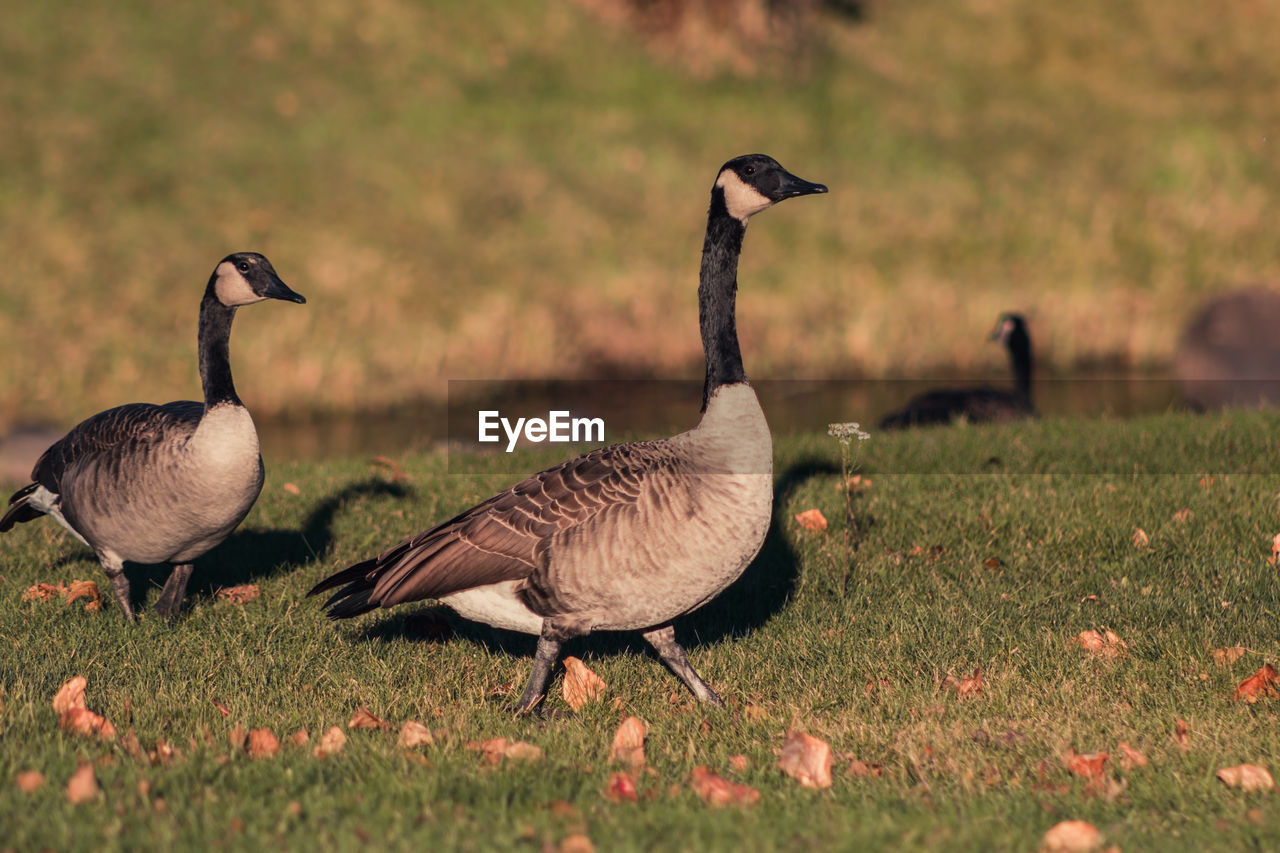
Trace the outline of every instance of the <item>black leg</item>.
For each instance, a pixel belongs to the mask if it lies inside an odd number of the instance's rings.
[[[667,666],[697,698],[701,702],[723,707],[723,702],[698,675],[689,663],[683,649],[676,641],[673,626],[667,625],[644,633],[643,637],[657,652]]]
[[[542,633],[539,638],[532,671],[526,687],[515,708],[518,714],[528,714],[544,699],[551,669],[558,657],[563,642],[551,626],[549,620],[544,620]]]
[[[155,606],[156,613],[165,619],[172,619],[176,617],[181,607],[186,587],[193,570],[193,565],[189,563],[174,566],[168,579]]]
[[[113,552],[106,550],[100,550],[96,552],[103,569],[111,583],[114,594],[125,618],[129,621],[136,621],[130,602],[131,595],[130,584],[123,570],[123,560]]]

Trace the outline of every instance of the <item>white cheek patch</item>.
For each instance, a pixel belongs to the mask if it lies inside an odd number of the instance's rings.
[[[217,279],[215,285],[215,292],[219,301],[226,306],[237,306],[251,304],[266,299],[254,292],[247,281],[231,262],[223,262],[217,269]]]
[[[724,192],[727,210],[731,216],[745,223],[748,217],[765,209],[774,204],[768,198],[746,183],[732,169],[727,169],[721,173],[716,183]]]

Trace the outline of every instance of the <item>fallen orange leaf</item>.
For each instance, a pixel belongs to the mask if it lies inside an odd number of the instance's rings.
[[[983,690],[983,681],[980,667],[976,667],[972,675],[961,679],[954,683],[958,697],[965,698],[975,696]]]
[[[480,741],[472,741],[467,743],[467,748],[476,751],[482,752],[487,763],[497,765],[504,758],[515,760],[534,761],[543,758],[543,750],[535,745],[522,741],[510,741],[501,737]]]
[[[1280,566],[1280,532],[1273,537],[1271,559],[1272,565]]]
[[[374,729],[383,728],[386,724],[379,718],[370,712],[368,708],[364,706],[360,706],[349,721],[348,728],[354,729],[359,728],[370,728]]]
[[[275,755],[280,749],[280,742],[269,728],[257,728],[249,731],[247,753],[250,758],[254,759],[267,758]]]
[[[106,740],[115,739],[117,732],[113,724],[100,715],[81,707],[73,707],[63,712],[60,718],[59,725],[65,731],[86,735],[97,735]]]
[[[428,746],[433,745],[434,739],[430,731],[423,724],[412,720],[404,723],[399,733],[397,745],[401,748],[414,748],[420,746]]]
[[[22,594],[22,600],[32,600],[47,601],[55,597],[63,597],[66,592],[66,587],[60,584],[56,585],[41,582],[30,587]]]
[[[314,748],[313,755],[319,758],[323,758],[341,752],[347,741],[345,733],[337,726],[332,726],[322,737],[319,746]]]
[[[848,763],[847,771],[853,775],[859,777],[883,777],[883,769],[882,765],[873,763],[869,764],[855,758]]]
[[[86,763],[80,765],[70,778],[66,788],[66,797],[71,804],[78,804],[97,797],[100,789],[92,765]]]
[[[738,772],[742,772],[749,768],[750,764],[749,758],[743,754],[735,754],[729,757],[730,768]]]
[[[1277,695],[1277,689],[1273,686],[1277,681],[1277,670],[1270,664],[1266,664],[1253,675],[1241,682],[1236,689],[1234,695],[1235,699],[1253,703],[1264,697],[1273,697]]]
[[[831,766],[832,760],[829,745],[824,741],[800,731],[791,731],[787,733],[777,765],[784,773],[800,782],[805,787],[823,789],[832,786]]]
[[[41,787],[45,781],[44,775],[38,771],[31,770],[19,773],[15,779],[15,783],[18,788],[26,793],[30,793]]]
[[[1091,655],[1109,658],[1115,658],[1124,655],[1127,649],[1127,644],[1108,628],[1103,631],[1091,630],[1081,631],[1073,641]]]
[[[747,785],[730,781],[709,771],[706,766],[696,766],[691,773],[691,784],[696,794],[706,803],[714,807],[720,807],[732,804],[753,805],[759,801],[760,797],[759,791]]]
[[[1148,761],[1144,754],[1131,746],[1126,742],[1120,742],[1117,747],[1121,755],[1120,759],[1120,763],[1123,768],[1127,770],[1131,770],[1137,767],[1147,766]]]
[[[1189,745],[1189,727],[1186,721],[1181,718],[1177,718],[1175,724],[1175,740],[1183,750],[1187,749]]]
[[[86,708],[84,695],[88,680],[83,676],[75,676],[59,688],[52,701],[53,710],[60,715],[71,708]]]
[[[290,742],[296,746],[303,746],[309,741],[309,732],[305,729],[301,729],[290,736]]]
[[[162,739],[157,741],[155,748],[148,753],[148,758],[153,765],[158,764],[166,765],[172,761],[178,754],[176,748],[168,742]]]
[[[1274,789],[1275,784],[1271,775],[1264,767],[1246,763],[1235,766],[1223,768],[1217,771],[1216,775],[1219,780],[1230,787],[1237,787],[1244,791],[1262,790],[1267,791]]]
[[[87,580],[73,580],[71,584],[67,589],[65,595],[65,603],[69,605],[79,598],[87,597],[91,600],[84,605],[86,610],[96,610],[100,609],[103,599],[95,581]]]
[[[259,597],[260,593],[259,587],[254,584],[245,584],[219,589],[216,596],[237,605],[242,605]]]
[[[615,733],[610,750],[609,758],[610,762],[618,762],[626,764],[632,767],[642,767],[645,763],[645,754],[644,749],[647,727],[644,721],[634,716],[629,716],[624,719]]]
[[[573,833],[562,839],[557,848],[557,853],[594,853],[595,848],[589,837],[581,833]]]
[[[1047,831],[1042,840],[1042,850],[1048,853],[1088,853],[1100,847],[1103,839],[1101,833],[1092,825],[1084,821],[1072,820],[1061,822]]]
[[[624,771],[614,771],[610,776],[604,795],[610,802],[638,801],[638,794],[635,781],[630,774]]]
[[[218,711],[225,717],[229,717],[231,713],[229,708],[215,698],[212,702]]]
[[[828,526],[826,518],[818,509],[814,508],[799,513],[795,515],[795,519],[803,529],[811,531],[819,531],[826,530]]]
[[[1245,655],[1246,651],[1243,647],[1237,646],[1226,648],[1216,648],[1210,650],[1211,655],[1218,666],[1224,667],[1229,666]]]
[[[1080,754],[1068,749],[1063,755],[1064,763],[1070,773],[1076,776],[1092,780],[1102,778],[1105,774],[1109,757],[1108,753],[1103,752],[1086,754]]]
[[[300,495],[300,488],[295,484],[291,482],[283,483],[283,489],[287,492],[293,495]]]
[[[565,700],[574,711],[580,710],[584,705],[602,695],[607,688],[607,684],[601,679],[579,659],[572,656],[564,657],[565,675],[562,685],[562,692]]]
[[[1192,516],[1192,512],[1188,507],[1183,507],[1175,512],[1172,517],[1174,521],[1181,522],[1187,521]]]
[[[1132,540],[1135,548],[1143,548],[1149,546],[1149,536],[1142,528],[1135,528]]]

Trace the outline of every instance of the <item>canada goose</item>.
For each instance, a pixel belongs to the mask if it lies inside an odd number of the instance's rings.
[[[1032,352],[1024,317],[1015,313],[1005,313],[1000,316],[990,340],[1002,342],[1008,351],[1014,379],[1014,391],[983,387],[964,389],[945,389],[926,392],[913,398],[902,408],[882,417],[878,427],[886,430],[947,423],[963,416],[972,423],[1015,420],[1037,416],[1031,401]]]
[[[209,280],[200,308],[198,337],[199,367],[205,402],[180,401],[164,404],[130,404],[104,411],[80,423],[42,454],[30,475],[33,482],[14,494],[0,524],[0,532],[47,514],[96,553],[126,618],[133,620],[129,582],[122,569],[125,561],[147,564],[168,563],[174,567],[154,608],[163,617],[173,617],[179,610],[195,560],[226,538],[247,514],[262,489],[263,469],[254,423],[235,392],[228,356],[230,329],[237,307],[270,298],[305,303],[305,298],[284,285],[265,256],[248,252],[229,255],[219,262]]]
[[[710,601],[736,579],[759,551],[771,518],[772,450],[768,425],[743,368],[735,322],[738,258],[749,217],[787,198],[828,191],[826,187],[794,177],[770,157],[756,154],[735,158],[721,167],[712,190],[700,273],[699,312],[706,367],[701,423],[694,429],[671,438],[607,446],[536,474],[459,515],[320,582],[308,594],[341,587],[325,604],[331,618],[344,618],[410,601],[436,597],[467,619],[539,636],[533,669],[516,710],[528,713],[543,699],[550,671],[565,640],[599,630],[638,630],[700,702],[723,703],[693,669],[675,638],[672,621]]]
[[[1280,405],[1280,337],[1275,332],[1280,326],[1280,291],[1255,287],[1218,296],[1208,301],[1189,321],[1175,351],[1174,372],[1186,401],[1195,409],[1272,406]]]

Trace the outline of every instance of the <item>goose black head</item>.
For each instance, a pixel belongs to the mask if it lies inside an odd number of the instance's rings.
[[[745,224],[748,218],[780,201],[797,196],[827,192],[828,188],[824,185],[804,180],[790,173],[771,157],[759,153],[736,157],[723,165],[714,187],[722,193],[725,206],[729,214]]]
[[[1015,313],[1004,313],[999,316],[996,326],[991,335],[990,340],[1007,344],[1016,337],[1027,338],[1025,319],[1022,315]]]
[[[268,299],[280,299],[302,304],[306,302],[305,298],[291,289],[281,280],[268,259],[261,254],[253,252],[242,252],[229,255],[220,261],[210,279],[209,288],[221,304],[232,307],[250,304]]]

